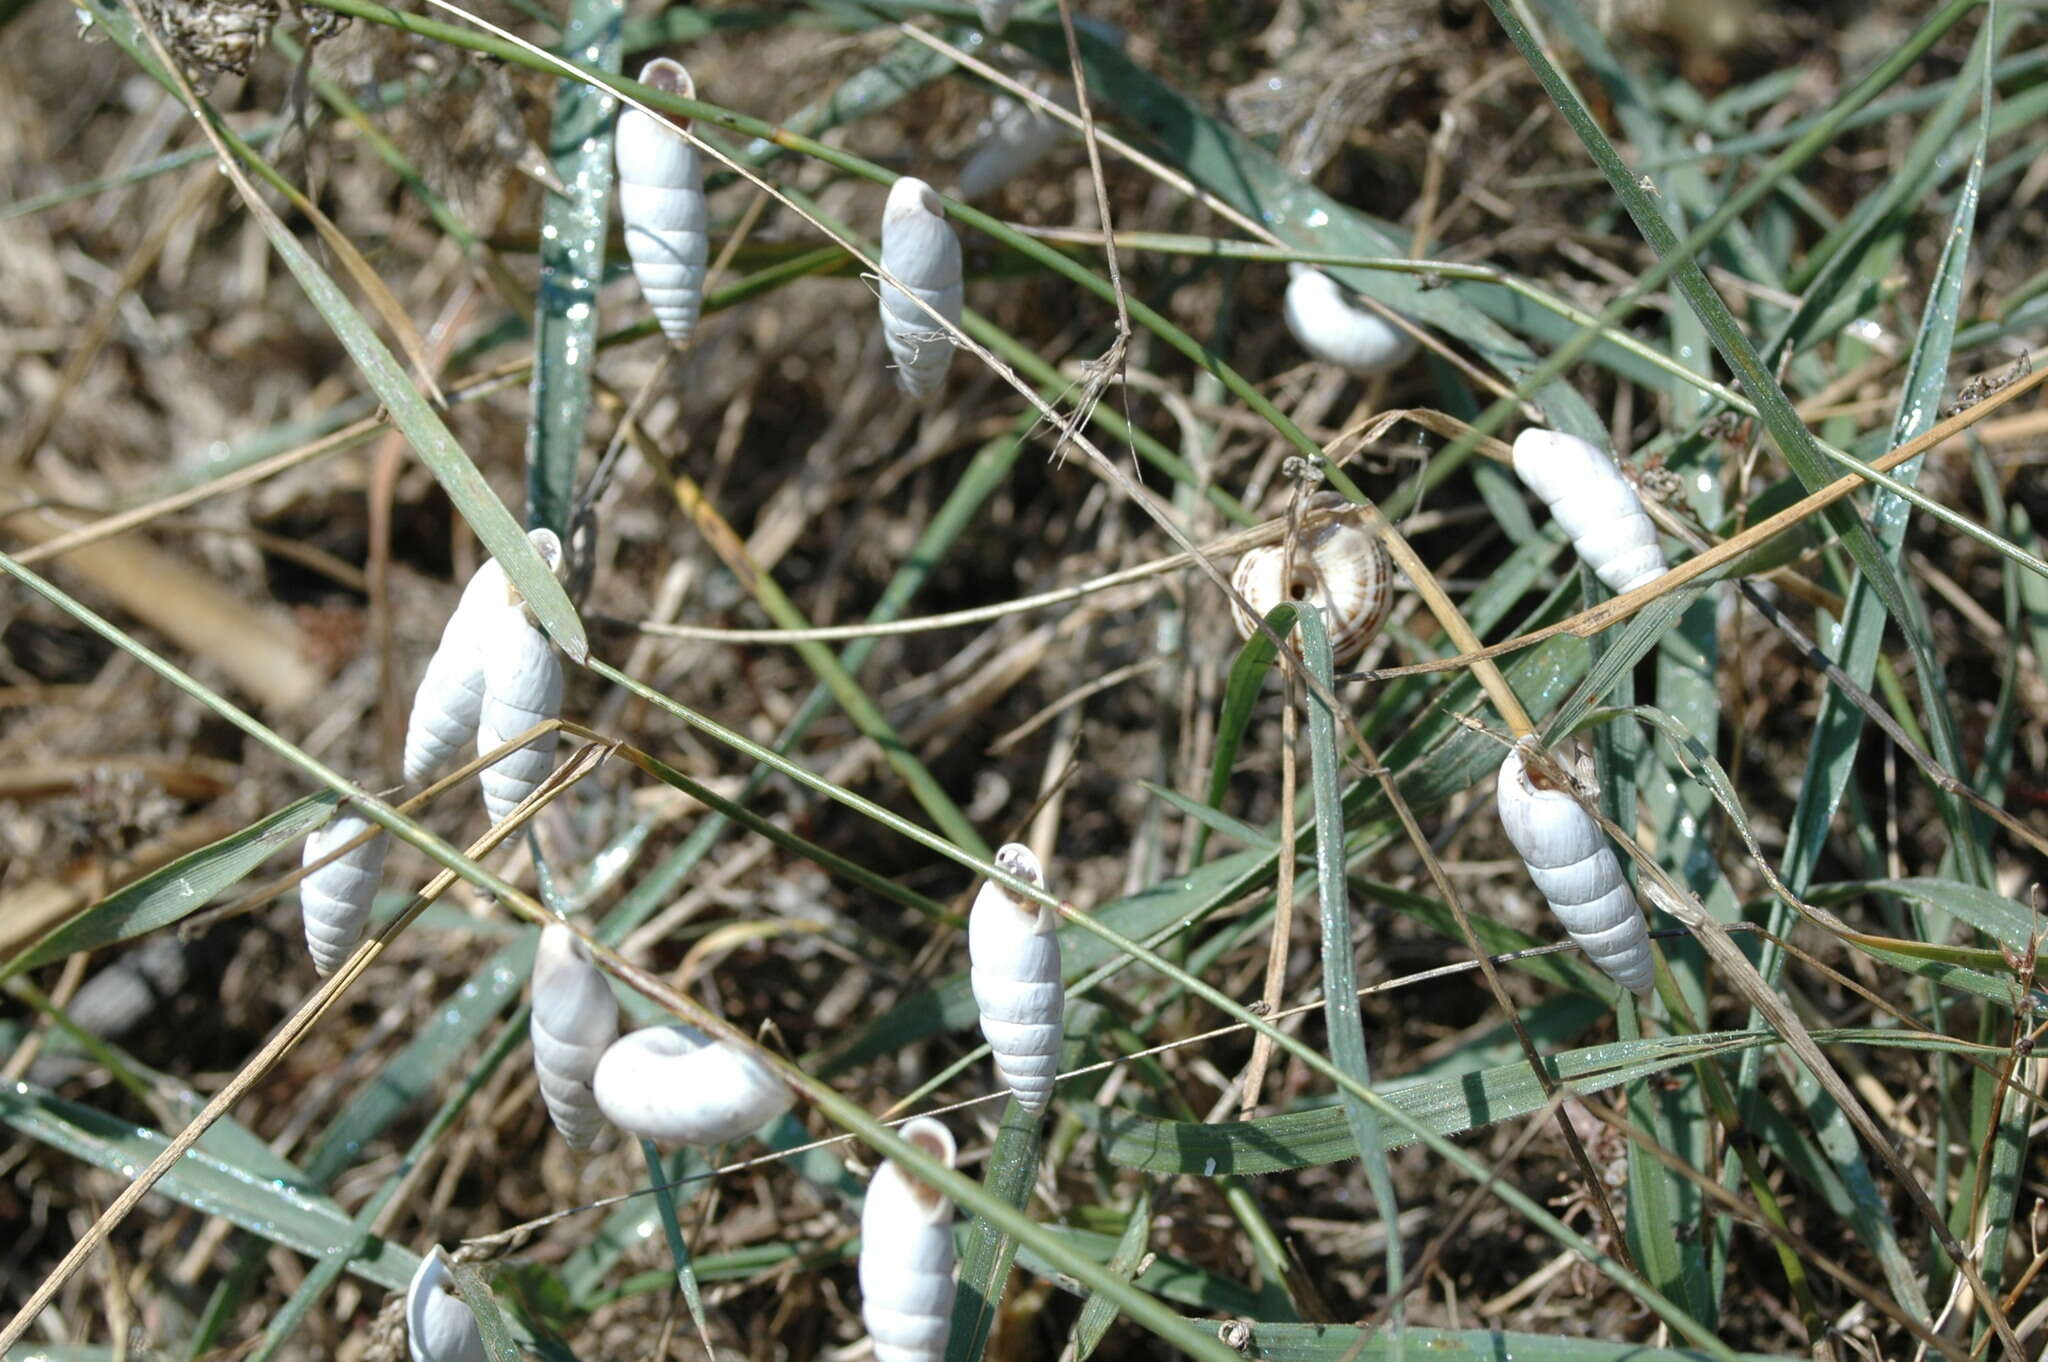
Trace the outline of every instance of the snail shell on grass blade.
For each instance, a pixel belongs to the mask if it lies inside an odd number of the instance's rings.
[[[690,339],[700,315],[708,266],[708,212],[698,151],[669,121],[629,106],[621,111],[615,137],[619,198],[625,244],[642,294],[672,344],[682,346]],[[641,69],[641,82],[667,93],[695,98],[694,84],[685,67],[669,58],[656,58]]]
[[[870,1182],[862,1212],[862,1234],[858,1273],[862,1293],[861,1314],[872,1341],[876,1362],[936,1362],[944,1356],[955,1294],[952,1202],[942,1194],[891,1162],[884,1163]],[[900,1135],[951,1168],[957,1152],[949,1129],[932,1118],[908,1121]]]
[[[1056,914],[1050,909],[1018,898],[994,880],[982,883],[971,910],[969,922],[970,980],[984,1032],[999,1073],[1025,1111],[1040,1112],[1047,1107],[1057,1072],[1063,1038],[1064,999]],[[1000,847],[995,860],[1002,869],[1042,889],[1046,885],[1041,864],[1028,847],[1014,843]]]
[[[379,831],[375,837],[308,874],[300,883],[302,918],[308,948],[320,976],[330,975],[350,957],[363,939],[391,840],[388,832]],[[301,863],[310,866],[373,826],[356,813],[341,812],[306,838]]]
[[[1240,635],[1249,639],[1260,621],[1278,604],[1290,601],[1321,610],[1338,666],[1355,659],[1384,624],[1393,602],[1394,573],[1386,548],[1341,495],[1326,492],[1309,499],[1308,512],[1337,512],[1318,523],[1305,527],[1298,537],[1291,571],[1287,565],[1284,543],[1252,549],[1240,559],[1233,573],[1232,584],[1256,614],[1249,614],[1233,602],[1233,616]]]
[[[595,1099],[608,1120],[630,1134],[662,1142],[710,1146],[726,1143],[751,1132],[789,1109],[795,1097],[780,1077],[741,1046],[725,1039],[712,1040],[689,1026],[678,1024],[642,1028],[618,1039],[602,1054],[592,1082]]]
[[[880,289],[880,310],[886,344],[893,359],[898,387],[915,398],[928,399],[937,392],[950,365],[954,348],[952,336],[908,295],[912,292],[957,327],[964,307],[964,279],[961,248],[957,234],[944,217],[942,202],[926,181],[905,176],[892,185],[884,211],[880,265],[903,284],[902,290],[884,280]]]
[[[452,1281],[444,1251],[437,1245],[423,1257],[410,1282],[406,1302],[408,1344],[412,1362],[486,1362],[487,1354],[472,1310],[453,1292]]]
[[[1308,266],[1292,264],[1284,308],[1286,321],[1297,342],[1315,358],[1363,377],[1388,372],[1407,362],[1418,350],[1415,338],[1377,313],[1359,305],[1328,274]]]
[[[558,923],[545,927],[538,947],[532,978],[531,1045],[540,1088],[551,1119],[572,1149],[588,1149],[603,1127],[604,1118],[590,1085],[602,1055],[618,1036],[618,1004],[604,975],[590,960],[570,928]]]
[[[1581,558],[1601,581],[1619,595],[1656,579],[1667,567],[1656,529],[1637,494],[1610,457],[1589,441],[1560,432],[1533,428],[1519,433],[1513,447],[1513,466],[1519,478],[1544,501]]]

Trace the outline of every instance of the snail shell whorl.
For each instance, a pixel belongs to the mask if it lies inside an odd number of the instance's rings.
[[[486,1362],[487,1356],[476,1321],[468,1305],[453,1293],[451,1277],[443,1250],[437,1245],[423,1257],[410,1282],[406,1300],[406,1316],[408,1344],[412,1362]]]
[[[328,976],[352,955],[364,936],[390,844],[390,833],[381,831],[374,838],[307,875],[300,883],[302,917],[307,945],[320,976]],[[349,840],[372,828],[369,821],[354,813],[341,812],[306,838],[301,865],[312,865]]]
[[[1243,555],[1232,574],[1233,585],[1257,613],[1248,613],[1233,602],[1233,616],[1240,635],[1248,639],[1256,632],[1258,622],[1277,605],[1289,601],[1321,610],[1337,665],[1356,659],[1384,624],[1393,603],[1393,567],[1385,547],[1338,493],[1319,493],[1307,503],[1310,512],[1329,511],[1337,513],[1299,535],[1293,572],[1285,571],[1284,543],[1256,548]]]
[[[970,981],[980,1015],[980,1027],[991,1048],[998,1072],[1025,1111],[1040,1112],[1048,1105],[1062,1048],[1064,998],[1055,912],[1018,899],[996,881],[984,881],[978,892],[969,919]],[[1002,869],[1042,889],[1045,883],[1042,867],[1028,847],[1013,843],[1000,847],[995,860]]]
[[[490,558],[472,576],[444,628],[441,640],[425,671],[411,708],[402,767],[407,784],[424,784],[473,738],[483,701],[483,654],[480,635],[482,621],[505,597],[507,586],[501,565]]]
[[[1287,325],[1299,344],[1315,358],[1364,377],[1390,371],[1409,361],[1419,346],[1414,337],[1376,313],[1356,304],[1328,274],[1306,266],[1292,265],[1284,306]]]
[[[1588,441],[1561,432],[1532,428],[1521,431],[1513,445],[1513,466],[1519,478],[1543,500],[1581,558],[1610,589],[1619,594],[1648,583],[1667,569],[1655,527],[1636,492],[1612,459]]]
[[[915,398],[930,398],[940,387],[953,355],[953,338],[903,291],[913,293],[957,327],[964,303],[964,278],[959,238],[945,218],[941,201],[925,181],[903,176],[891,187],[884,213],[881,246],[881,266],[904,285],[904,291],[884,280],[880,290],[880,308],[885,340],[895,364],[898,387]]]
[[[618,1004],[604,975],[589,959],[580,942],[567,926],[557,923],[544,928],[533,969],[530,1038],[541,1092],[553,1123],[573,1150],[588,1149],[605,1123],[590,1084],[603,1053],[618,1037]]]
[[[858,1273],[862,1294],[861,1315],[871,1338],[876,1362],[934,1362],[944,1356],[955,1293],[951,1201],[892,1162],[885,1162],[870,1182],[862,1212],[862,1234]],[[922,1118],[905,1124],[900,1134],[951,1168],[957,1152],[950,1131],[935,1119]]]
[[[713,1041],[691,1027],[678,1024],[644,1028],[621,1037],[603,1052],[592,1082],[596,1100],[607,1119],[632,1135],[665,1142],[709,1146],[728,1142],[751,1132],[789,1109],[795,1097],[779,1076],[740,1045],[722,1039]]]
[[[1654,968],[1647,922],[1597,822],[1568,792],[1535,784],[1520,747],[1511,750],[1500,768],[1496,802],[1502,825],[1537,887],[1570,936],[1599,968],[1632,992],[1644,997],[1654,989]]]
[[[689,340],[701,312],[708,257],[708,213],[699,154],[670,121],[629,106],[621,112],[614,139],[625,244],[644,298],[671,342],[679,347]],[[641,69],[641,82],[670,93],[694,98],[694,85],[687,71],[675,61],[659,57]]]
[[[563,668],[548,637],[525,619],[522,608],[504,608],[497,612],[484,645],[485,697],[478,720],[477,739],[479,755],[493,750],[534,725],[559,716],[564,690]],[[552,772],[558,732],[550,730],[483,770],[480,777],[487,809],[493,822],[501,822]]]
[[[1068,135],[1068,125],[1040,107],[1004,93],[993,100],[989,115],[979,127],[979,143],[959,172],[958,195],[965,200],[986,196],[1036,166]],[[1061,105],[1071,108],[1073,99],[1070,87],[1051,96]]]

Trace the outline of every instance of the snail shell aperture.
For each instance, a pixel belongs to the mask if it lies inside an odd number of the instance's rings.
[[[1277,605],[1290,601],[1322,610],[1337,665],[1354,660],[1384,624],[1393,600],[1393,567],[1386,549],[1342,495],[1326,492],[1309,499],[1309,515],[1322,514],[1325,518],[1302,529],[1290,570],[1283,543],[1249,550],[1239,561],[1233,573],[1233,586],[1252,608],[1256,617],[1233,603],[1234,620],[1241,635],[1250,638],[1259,621]]]

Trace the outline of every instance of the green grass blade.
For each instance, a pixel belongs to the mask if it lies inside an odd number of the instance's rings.
[[[450,1277],[457,1294],[472,1313],[482,1339],[485,1356],[495,1362],[520,1362],[520,1349],[504,1317],[497,1297],[475,1265],[467,1262],[451,1260],[449,1264]]]
[[[1241,646],[1229,672],[1217,730],[1205,802],[1212,809],[1220,809],[1243,736],[1251,718],[1266,677],[1277,655],[1277,647],[1265,633],[1253,633]],[[1285,602],[1268,613],[1267,622],[1276,636],[1286,638],[1292,627],[1295,607]],[[1206,851],[1211,828],[1205,821],[1196,830],[1191,862],[1200,865]]]
[[[950,1332],[945,1353],[947,1362],[980,1362],[1000,1308],[1017,1250],[1016,1240],[982,1216],[974,1216],[966,1232],[966,1248],[960,1259]],[[1034,1186],[1043,1131],[1043,1113],[1026,1112],[1013,1097],[1006,1102],[982,1185],[988,1194],[1020,1212],[1025,1212]]]
[[[680,1222],[674,1190],[665,1179],[663,1163],[659,1151],[652,1142],[643,1138],[639,1142],[655,1200],[657,1213],[675,1265],[675,1276],[700,1340],[708,1350],[710,1335],[699,1287]]]
[[[1108,1264],[1109,1272],[1127,1278],[1134,1274],[1143,1255],[1151,1227],[1152,1185],[1148,1178],[1140,1182],[1127,1218],[1125,1229]],[[1087,1362],[1117,1318],[1117,1306],[1098,1295],[1090,1294],[1071,1333],[1069,1348],[1074,1362]]]
[[[1435,1362],[1703,1362],[1714,1354],[1690,1348],[1657,1347],[1576,1337],[1488,1331],[1461,1331],[1415,1328],[1408,1331],[1414,1352]],[[1254,1323],[1245,1354],[1269,1362],[1385,1362],[1394,1356],[1385,1337],[1361,1339],[1361,1330],[1351,1326]],[[1801,1358],[1731,1355],[1734,1362],[1804,1362]]]
[[[586,423],[599,324],[598,291],[603,278],[611,191],[614,178],[613,143],[617,100],[582,80],[557,80],[548,148],[555,174],[570,195],[545,194],[540,236],[539,285],[535,300],[534,356],[527,458],[528,525],[552,529],[566,541]],[[591,65],[615,76],[621,68],[623,0],[570,0],[561,46]]]

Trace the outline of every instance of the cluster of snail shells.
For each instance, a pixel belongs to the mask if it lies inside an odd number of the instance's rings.
[[[1394,590],[1393,566],[1384,545],[1364,523],[1360,511],[1339,494],[1325,491],[1310,498],[1291,560],[1283,543],[1251,549],[1238,560],[1231,584],[1251,609],[1233,602],[1233,617],[1240,635],[1250,639],[1260,622],[1277,605],[1289,602],[1321,612],[1338,665],[1355,659],[1382,627],[1392,606]]]

